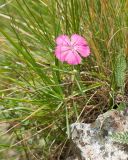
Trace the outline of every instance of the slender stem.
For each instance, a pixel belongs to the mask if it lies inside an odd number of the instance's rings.
[[[58,83],[61,83],[60,74],[59,70],[54,71],[56,72],[56,76],[58,80]],[[59,62],[55,57],[55,64],[59,69]]]

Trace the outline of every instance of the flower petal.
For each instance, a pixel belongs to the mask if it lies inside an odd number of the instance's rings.
[[[66,57],[69,51],[69,47],[65,46],[57,46],[55,50],[55,54],[58,59],[63,62],[65,61],[65,57]]]
[[[70,45],[70,40],[68,36],[64,35],[60,35],[60,36],[56,38],[56,44],[59,45]]]
[[[81,36],[76,34],[73,34],[71,37],[71,45],[87,45],[87,41]]]
[[[73,51],[69,51],[66,57],[65,56],[65,60],[68,64],[75,65],[82,63],[81,62],[81,58],[77,52]]]
[[[77,45],[76,50],[82,57],[86,57],[90,55],[90,50],[89,46],[78,46]]]

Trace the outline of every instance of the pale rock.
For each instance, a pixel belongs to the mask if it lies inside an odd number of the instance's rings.
[[[72,145],[76,145],[76,146],[80,152],[79,153],[81,156],[80,160],[128,160],[128,145],[125,145],[118,143],[113,142],[112,138],[111,137],[112,133],[115,133],[124,132],[128,131],[128,117],[126,113],[127,112],[120,112],[116,110],[112,110],[100,115],[99,115],[95,122],[90,124],[82,123],[75,123],[71,125],[71,138],[74,144]]]

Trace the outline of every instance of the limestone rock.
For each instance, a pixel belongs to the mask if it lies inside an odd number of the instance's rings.
[[[75,123],[71,125],[71,136],[73,143],[77,146],[78,150],[80,150],[81,159],[84,160],[128,160],[128,145],[125,145],[118,143],[113,142],[112,138],[110,137],[112,134],[113,133],[117,133],[124,132],[128,131],[128,119],[127,112],[120,112],[116,110],[112,110],[100,115],[99,115],[95,122],[91,124],[79,123]]]

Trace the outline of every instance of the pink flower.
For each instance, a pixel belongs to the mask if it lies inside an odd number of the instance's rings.
[[[59,35],[61,36],[57,37],[56,42],[57,45],[55,50],[55,54],[58,59],[62,62],[67,62],[67,63],[72,65],[76,65],[81,63],[82,57],[86,57],[90,55],[90,49],[86,41],[82,36],[75,34],[73,34],[70,39],[67,35]]]

